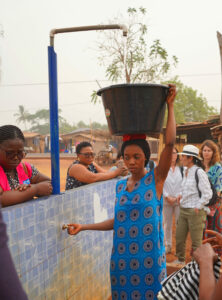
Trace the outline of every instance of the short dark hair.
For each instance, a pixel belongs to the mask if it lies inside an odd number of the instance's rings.
[[[0,127],[0,143],[1,145],[4,141],[19,138],[17,139],[21,139],[24,143],[25,142],[25,138],[22,132],[17,126],[11,125],[5,125]]]
[[[144,153],[146,159],[145,162],[144,166],[146,166],[150,158],[150,153],[151,155],[150,148],[150,147],[148,143],[145,139],[137,139],[133,140],[130,140],[123,142],[121,149],[121,153],[124,158],[124,151],[126,147],[132,145],[136,145],[140,147]]]
[[[188,158],[192,157],[193,159],[193,163],[199,167],[203,168],[201,161],[197,158],[193,156],[187,155]]]
[[[76,153],[79,154],[80,153],[82,148],[87,147],[92,147],[92,145],[88,142],[84,141],[80,143],[76,146]]]
[[[174,146],[173,150],[174,149],[175,149],[177,153],[176,165],[177,164],[179,164],[179,157],[178,153],[179,153],[178,149]]]
[[[121,159],[122,155],[121,150],[119,150],[117,154],[117,159]]]

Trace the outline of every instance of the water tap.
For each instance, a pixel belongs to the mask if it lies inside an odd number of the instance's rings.
[[[68,225],[64,224],[62,226],[62,230],[68,229]]]

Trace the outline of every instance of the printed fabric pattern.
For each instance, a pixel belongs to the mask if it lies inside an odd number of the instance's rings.
[[[213,216],[208,216],[207,219],[206,224],[206,228],[209,229],[214,230],[222,234],[222,212],[220,208],[221,208],[221,200],[215,204],[213,208],[214,208],[215,212]],[[222,166],[218,163],[217,163],[213,166],[211,166],[211,167],[207,173],[207,174],[214,186],[217,191],[220,192],[222,191]],[[207,237],[206,233],[205,235],[205,239]]]
[[[215,188],[218,192],[221,192],[222,190],[222,166],[218,163],[217,163],[213,166],[211,166],[211,167],[207,173],[207,174],[209,177]]]
[[[199,267],[196,261],[192,261],[179,270],[175,272],[165,279],[163,283],[162,282],[163,287],[161,291],[159,292],[158,296],[158,300],[179,300],[177,299],[186,300],[199,300],[199,280],[200,272]],[[214,264],[214,275],[216,280],[218,280],[220,276],[220,272],[221,262],[219,258]]]
[[[116,186],[116,197],[115,214],[114,229],[113,248],[111,258],[110,269],[112,293],[112,299],[115,300],[119,299],[123,300],[127,299],[138,300],[148,300],[157,299],[157,295],[161,288],[161,283],[166,276],[166,260],[164,242],[164,237],[162,225],[162,213],[163,199],[158,200],[156,193],[156,189],[154,177],[154,169],[145,175],[135,186],[132,192],[126,191],[127,183],[127,178],[119,181]]]
[[[69,171],[70,167],[67,172],[66,182],[66,186],[65,190],[69,190],[75,188],[85,185],[87,185],[87,183],[84,183],[69,175]],[[88,166],[88,170],[92,172],[93,173],[98,173],[97,169],[95,167],[93,164],[93,163]],[[81,162],[77,161],[74,161],[72,165],[74,164],[78,164]]]
[[[32,165],[26,162],[25,163],[28,172],[28,176],[25,171],[22,163],[19,164],[16,169],[15,177],[11,177],[10,175],[5,173],[4,169],[0,166],[0,184],[4,192],[5,191],[6,191],[14,189],[19,185],[22,184],[29,184],[31,179],[39,173],[39,171]]]

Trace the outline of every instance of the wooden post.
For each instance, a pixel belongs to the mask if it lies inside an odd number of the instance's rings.
[[[221,80],[222,78],[222,35],[221,33],[217,31],[217,37],[219,45],[220,56],[221,60]],[[218,142],[220,150],[221,152],[222,148],[222,134],[220,133],[218,137]],[[220,122],[222,125],[222,84],[221,86],[221,100],[220,115]]]
[[[92,132],[92,126],[91,117],[90,119],[90,134],[91,138],[90,139],[90,143],[92,144],[93,137]]]
[[[222,35],[221,33],[217,31],[217,37],[219,45],[220,54],[221,60],[221,75],[222,73]],[[222,86],[221,88],[221,100],[220,115],[220,123],[222,123]]]

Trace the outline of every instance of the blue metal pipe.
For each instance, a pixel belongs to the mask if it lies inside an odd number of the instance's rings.
[[[59,150],[59,130],[58,107],[58,95],[57,72],[57,56],[54,50],[54,35],[60,33],[80,31],[97,30],[119,29],[123,29],[123,35],[126,36],[127,34],[127,29],[125,25],[119,24],[110,24],[106,25],[97,25],[77,27],[67,28],[53,29],[50,33],[50,45],[48,48],[48,58],[49,80],[49,89],[50,111],[50,123],[51,145],[51,174],[53,190],[53,194],[60,194],[60,173]]]
[[[49,80],[49,95],[50,117],[50,131],[51,153],[51,175],[53,190],[53,194],[60,194],[60,172],[59,149],[59,129],[58,106],[58,95],[57,72],[57,56],[52,46],[48,46],[48,58]]]

